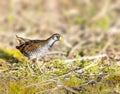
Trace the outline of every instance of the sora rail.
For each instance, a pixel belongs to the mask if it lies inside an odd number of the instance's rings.
[[[16,35],[18,42],[19,40],[19,45],[15,47],[22,53],[22,54],[30,59],[40,58],[44,56],[45,54],[46,56],[46,54],[56,41],[62,40],[62,38],[60,34],[54,34],[48,38],[44,40],[35,40],[27,39],[20,37]]]

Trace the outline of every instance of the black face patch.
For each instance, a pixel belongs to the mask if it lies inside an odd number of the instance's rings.
[[[58,40],[60,37],[60,35],[55,36],[57,37]]]
[[[51,37],[55,40],[59,40],[60,36],[59,34],[55,34]]]

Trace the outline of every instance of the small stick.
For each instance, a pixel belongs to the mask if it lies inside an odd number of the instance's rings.
[[[76,58],[72,59],[70,59],[64,60],[64,63],[68,63],[77,61],[78,59],[79,61],[86,60],[90,60],[102,58],[109,56],[106,54],[98,54],[100,55],[91,56],[87,56],[81,57],[77,59]]]

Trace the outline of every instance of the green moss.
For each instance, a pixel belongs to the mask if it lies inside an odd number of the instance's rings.
[[[77,60],[76,62],[68,64],[64,64],[63,60],[60,60],[58,56],[56,59],[55,57],[53,61],[45,62],[46,63],[45,66],[46,69],[40,74],[29,74],[28,76],[28,69],[26,68],[26,64],[20,63],[22,62],[26,62],[22,59],[20,54],[16,50],[12,50],[8,49],[7,50],[3,49],[0,49],[1,53],[1,57],[4,59],[9,57],[9,59],[13,59],[10,57],[15,57],[19,60],[21,60],[21,62],[19,62],[12,65],[11,68],[17,68],[17,70],[9,70],[9,67],[8,70],[4,73],[4,77],[2,78],[1,76],[0,78],[2,81],[1,85],[0,86],[0,92],[8,93],[9,92],[11,94],[34,94],[37,92],[41,92],[45,91],[44,93],[48,93],[50,91],[47,91],[46,90],[55,88],[58,83],[59,82],[68,87],[71,88],[74,86],[81,86],[85,89],[82,89],[78,92],[85,94],[93,93],[94,94],[99,92],[105,94],[110,92],[114,92],[114,90],[112,89],[108,89],[109,87],[112,88],[114,87],[118,89],[119,85],[117,84],[120,79],[119,75],[120,69],[118,66],[112,64],[108,66],[104,64],[105,61],[96,62],[96,63],[100,63],[95,66],[89,68],[80,73],[73,72],[73,73],[67,76],[60,78],[59,79],[59,76],[67,74],[76,68],[81,69],[85,67],[90,65],[90,64],[95,61],[81,61]],[[94,81],[97,82],[93,85],[88,82]],[[80,58],[80,57],[77,53],[75,59]],[[66,93],[66,90],[62,89],[59,90]],[[101,76],[98,74],[103,74],[105,73],[106,75]],[[98,81],[98,77],[102,78]],[[54,80],[55,77],[58,77],[58,78]],[[5,60],[1,61],[3,62],[4,61],[5,63]],[[86,53],[87,55],[87,50]],[[48,80],[51,79],[53,80]]]
[[[75,24],[85,24],[86,22],[84,18],[78,17],[74,20]]]

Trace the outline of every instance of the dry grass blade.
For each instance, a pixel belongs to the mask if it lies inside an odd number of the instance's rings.
[[[99,54],[101,55],[90,56],[86,56],[76,59],[77,58],[64,60],[64,63],[68,63],[77,61],[81,61],[85,60],[83,61],[87,60],[91,60],[96,59],[105,58],[109,55],[105,54]]]

